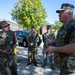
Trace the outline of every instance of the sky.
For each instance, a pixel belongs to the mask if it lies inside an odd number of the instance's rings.
[[[59,17],[57,16],[60,15],[56,13],[56,10],[60,9],[60,8],[63,2],[64,3],[70,3],[74,5],[75,7],[75,0],[41,0],[41,1],[44,6],[44,7],[46,10],[48,17],[47,15],[46,22],[47,20],[50,24],[54,24],[56,22],[54,21],[59,21]],[[12,11],[14,4],[18,1],[16,0],[0,0],[0,18],[6,19],[11,21],[14,22],[12,19],[12,16],[10,15],[11,9]],[[74,15],[75,13],[75,8],[74,10]]]

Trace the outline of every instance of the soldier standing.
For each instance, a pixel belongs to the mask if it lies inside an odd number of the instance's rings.
[[[37,60],[36,62],[37,58],[36,60],[37,54],[37,40],[38,34],[35,32],[34,25],[31,26],[31,31],[29,33],[27,37],[28,47],[28,64],[26,65],[31,65],[29,64],[34,63],[35,66],[37,66]]]
[[[44,45],[43,46],[43,50],[44,62],[42,66],[43,67],[45,67],[47,63],[47,58],[48,54],[45,50],[48,46],[46,44],[46,40],[50,39],[52,42],[55,38],[54,34],[50,32],[50,30],[51,26],[49,25],[48,24],[46,30],[47,28],[47,32],[43,34],[43,41]],[[51,54],[50,57],[51,68],[54,69],[55,69],[54,66],[54,62],[53,61],[54,57],[53,59],[54,54]]]
[[[0,34],[0,71],[2,75],[7,75],[7,67],[9,67],[11,71],[11,75],[17,75],[17,63],[16,63],[13,50],[16,44],[14,33],[14,32],[10,30],[10,24],[6,21],[1,21],[0,23],[0,27],[2,31]]]
[[[56,66],[60,68],[60,75],[75,75],[75,19],[73,19],[73,15],[74,5],[68,3],[64,3],[61,5],[61,9],[60,9],[55,12],[59,13],[59,18],[60,22],[64,23],[63,24],[60,28],[58,32],[56,40],[53,42],[49,41],[51,40],[48,41],[50,46],[46,49],[46,53],[47,52],[50,54],[54,53],[55,57],[55,62]],[[53,44],[53,46],[50,45]]]

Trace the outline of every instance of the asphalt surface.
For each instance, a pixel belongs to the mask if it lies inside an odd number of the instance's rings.
[[[37,53],[38,62],[37,66],[35,66],[32,64],[27,66],[27,62],[28,58],[27,55],[28,57],[28,49],[24,47],[17,47],[17,51],[18,63],[18,70],[17,68],[18,75],[59,75],[60,72],[59,69],[56,68],[56,70],[52,70],[50,67],[50,63],[48,59],[46,67],[42,68],[44,67],[41,67],[41,66],[43,62],[43,58],[42,49],[42,45],[40,45],[38,49],[38,55]]]

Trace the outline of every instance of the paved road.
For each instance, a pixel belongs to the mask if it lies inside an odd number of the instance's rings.
[[[42,66],[41,65],[43,61],[42,59],[43,59],[42,51],[42,47],[41,45],[38,49],[38,59],[39,63],[38,61],[38,66],[36,67],[32,64],[28,66],[27,65],[27,55],[28,49],[23,47],[18,47],[18,61],[19,59],[18,64],[18,69],[17,72],[18,70],[18,75],[59,75],[59,70],[57,69],[58,70],[54,70],[50,69],[50,64],[49,62],[45,68],[40,67]]]

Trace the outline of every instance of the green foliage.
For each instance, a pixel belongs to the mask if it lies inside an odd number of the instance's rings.
[[[10,14],[12,15],[13,20],[15,20],[20,26],[21,24],[22,29],[23,28],[29,29],[30,25],[34,24],[36,27],[36,28],[42,24],[43,23],[44,23],[47,16],[44,6],[43,6],[41,1],[39,0],[18,0],[11,12]]]
[[[40,26],[45,26],[49,24],[45,19],[44,23],[43,21]]]
[[[55,25],[52,26],[53,29],[59,29],[62,25],[62,23],[58,21],[55,21]]]
[[[74,17],[75,20],[75,13],[73,17]]]
[[[51,29],[55,31],[52,32],[54,32],[59,29],[62,25],[62,23],[58,21],[55,21],[55,25],[52,25]]]

